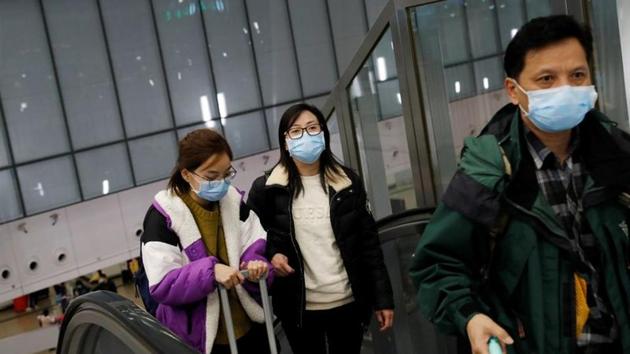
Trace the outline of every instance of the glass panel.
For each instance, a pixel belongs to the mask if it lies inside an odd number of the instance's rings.
[[[169,0],[153,0],[162,53],[166,71],[176,123],[180,125],[208,120],[212,117],[218,117],[219,113],[215,98],[209,59],[206,46],[198,1],[190,0],[173,1]]]
[[[300,96],[300,88],[298,80],[298,74],[288,17],[286,0],[246,0],[249,16],[256,57],[257,65],[262,89],[263,101],[266,106],[273,105],[295,99]]]
[[[126,132],[128,137],[154,132],[172,127],[172,121],[165,81],[163,74],[158,45],[151,16],[151,8],[148,0],[133,1],[121,0],[101,1],[103,18],[121,106]]]
[[[499,90],[503,89],[504,85],[504,75],[502,57],[493,57],[488,59],[477,61],[474,63],[475,79],[475,84],[477,92],[482,93],[490,91]]]
[[[5,114],[5,122],[7,126],[16,162],[22,162],[69,151],[69,144],[54,76],[54,72],[41,15],[41,9],[36,0],[25,0],[21,1],[0,1],[0,9],[3,19],[0,24],[0,92]]]
[[[337,58],[338,68],[340,75],[343,73],[360,46],[367,31],[367,25],[363,14],[364,8],[363,0],[345,0],[341,1],[335,0],[328,0],[329,13]]]
[[[185,127],[187,128],[181,128],[177,130],[177,137],[178,141],[185,137],[187,134],[195,130],[200,129],[207,128],[212,129],[220,133],[222,133],[221,126],[221,122],[218,120],[211,120],[211,121],[204,123],[196,125]]]
[[[598,107],[611,119],[618,123],[621,129],[629,130],[628,112],[626,87],[623,74],[624,68],[622,54],[622,37],[625,33],[621,32],[619,18],[623,20],[623,25],[627,26],[630,22],[624,18],[624,13],[617,13],[616,0],[600,0],[602,1],[589,2],[591,11],[592,27],[594,42],[594,54],[596,61],[595,82],[599,96],[598,101]],[[627,1],[624,6],[630,5]],[[630,77],[627,72],[625,77]],[[620,7],[621,12],[624,9]]]
[[[388,1],[386,0],[365,0],[366,11],[369,23],[369,27],[371,28],[384,8]]]
[[[11,160],[9,154],[8,146],[8,142],[6,138],[4,123],[4,121],[0,113],[0,167],[6,166],[7,165],[11,163]]]
[[[210,2],[210,8],[203,12],[206,26],[206,33],[211,51],[212,62],[214,70],[219,106],[222,116],[230,115],[255,108],[261,105],[256,74],[250,33],[248,27],[244,3],[240,1],[221,1],[216,3]]]
[[[381,112],[381,119],[384,120],[399,117],[402,115],[402,103],[400,91],[399,79],[391,79],[387,81],[377,83],[377,92],[379,100]]]
[[[289,107],[300,102],[294,102],[285,105],[273,107],[265,111],[267,122],[268,133],[270,138],[271,146],[272,149],[275,149],[279,147],[278,135],[279,125],[282,115]]]
[[[506,48],[510,40],[516,33],[520,27],[524,24],[525,16],[524,12],[525,8],[522,0],[496,0],[498,11],[499,29],[501,40],[501,47]]]
[[[476,58],[488,55],[496,54],[501,51],[499,47],[496,11],[494,1],[484,0],[474,0],[466,2],[468,6],[464,5],[467,13],[467,17],[472,55]]]
[[[459,66],[448,67],[444,69],[445,76],[449,94],[449,99],[452,101],[471,96],[475,94],[475,85],[472,70],[472,66],[469,64],[457,65]]]
[[[471,2],[448,1],[419,6],[410,10],[418,70],[422,78],[426,101],[431,103],[425,107],[431,119],[433,150],[439,160],[436,173],[442,191],[446,188],[456,168],[456,162],[465,137],[476,134],[500,108],[509,102],[507,95],[503,91],[504,72],[502,66],[502,50],[513,34],[512,28],[518,29],[525,17],[531,15],[530,6],[539,5],[537,16],[550,15],[548,1],[512,0],[501,0],[493,1],[476,0]],[[453,43],[457,39],[461,47],[470,47],[475,57],[488,54],[492,56],[476,60],[467,59],[460,61],[454,60],[444,48],[454,48]],[[470,31],[464,26],[459,25],[452,20],[463,12],[467,12]],[[434,16],[437,12],[446,10],[441,16]],[[446,29],[449,36],[444,35]]]
[[[373,56],[365,64],[353,81],[349,89],[349,94],[351,101],[351,110],[356,131],[363,174],[370,199],[377,219],[397,212],[416,207],[417,205],[410,163],[409,150],[407,144],[405,123],[401,114],[385,121],[381,120],[382,107],[375,81],[379,75],[378,57]],[[398,80],[391,80],[389,90],[399,91]],[[381,44],[377,47],[388,48],[392,51],[391,46]],[[380,39],[387,42],[387,34]]]
[[[4,222],[18,218],[23,216],[18,197],[18,190],[15,181],[13,170],[9,169],[0,171],[0,200],[3,200],[0,204],[0,222]]]
[[[42,1],[44,8],[62,94],[64,101],[73,147],[78,149],[123,139],[123,133],[106,50],[96,1],[56,0],[58,1]]]
[[[83,193],[85,199],[91,198],[115,192],[133,186],[133,180],[130,169],[130,165],[125,144],[117,144],[97,149],[83,152],[76,155],[77,165]]]
[[[335,60],[332,45],[332,37],[328,23],[325,0],[291,0],[289,4],[294,37],[295,41],[304,95],[307,96],[329,92],[335,84],[336,79]]]
[[[440,43],[445,64],[450,64],[470,60],[469,44],[465,36],[461,34],[467,32],[466,19],[464,15],[464,8],[448,2],[425,9],[423,13],[425,16],[433,18],[433,22],[438,24]],[[440,21],[435,20],[436,15],[439,15]]]
[[[321,110],[323,110],[324,106],[327,101],[329,97],[329,95],[326,95],[317,97],[314,98],[306,99],[305,102],[314,106]]]
[[[169,132],[129,141],[129,145],[132,163],[136,180],[136,184],[142,184],[168,177],[175,164],[177,157],[176,141],[174,132]]]
[[[330,137],[330,146],[331,150],[336,157],[342,162],[344,162],[344,157],[342,147],[340,130],[339,129],[338,121],[335,110],[328,119],[327,124],[329,129]]]
[[[20,188],[24,201],[27,214],[31,214],[51,209],[80,201],[80,196],[74,168],[71,156],[62,157],[19,167],[18,166],[17,173],[20,183]]]
[[[269,150],[269,146],[266,133],[265,121],[262,112],[254,112],[249,114],[227,118],[224,124],[225,136],[231,147],[234,155],[234,159],[264,151]]]
[[[527,16],[528,20],[538,17],[550,15],[552,11],[551,10],[551,0],[525,0],[527,12]]]

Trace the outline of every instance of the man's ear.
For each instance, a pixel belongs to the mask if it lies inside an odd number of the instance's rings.
[[[509,78],[506,78],[504,82],[504,86],[507,94],[512,104],[517,105],[519,104],[518,96],[520,92],[513,79]]]

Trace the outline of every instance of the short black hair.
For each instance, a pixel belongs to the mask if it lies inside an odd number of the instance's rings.
[[[507,47],[504,57],[504,69],[507,76],[516,80],[524,68],[526,55],[531,50],[539,49],[549,45],[566,39],[573,38],[577,39],[584,49],[589,65],[592,63],[593,47],[593,40],[590,28],[577,22],[573,17],[566,15],[556,15],[552,16],[535,18],[523,25],[510,42]]]

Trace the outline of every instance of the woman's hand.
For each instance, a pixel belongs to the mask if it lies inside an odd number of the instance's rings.
[[[393,323],[394,315],[394,311],[391,309],[382,309],[384,310],[379,310],[375,311],[375,314],[377,319],[379,323],[379,331],[383,332],[384,331],[392,327]]]
[[[266,274],[268,270],[268,265],[266,262],[259,260],[254,260],[247,262],[242,262],[240,266],[242,270],[246,269],[248,272],[247,279],[252,282],[258,282],[260,278]]]
[[[215,277],[216,282],[220,284],[227,289],[230,289],[235,286],[242,283],[244,279],[243,275],[241,275],[239,270],[226,265],[217,263],[214,267]]]
[[[288,262],[288,258],[284,255],[280,253],[276,253],[272,258],[271,262],[274,268],[275,273],[279,276],[284,277],[289,275],[295,272],[293,268],[289,266]]]

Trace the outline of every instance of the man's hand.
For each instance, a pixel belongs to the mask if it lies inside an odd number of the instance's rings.
[[[506,345],[510,345],[513,344],[513,340],[507,332],[486,315],[482,314],[475,314],[469,321],[466,326],[467,333],[471,346],[473,354],[488,354],[488,342],[491,336],[497,337],[501,345],[504,354],[507,353]]]
[[[295,272],[293,268],[289,266],[288,262],[288,258],[284,255],[280,253],[276,253],[272,258],[271,262],[277,275],[283,277],[287,276]]]

